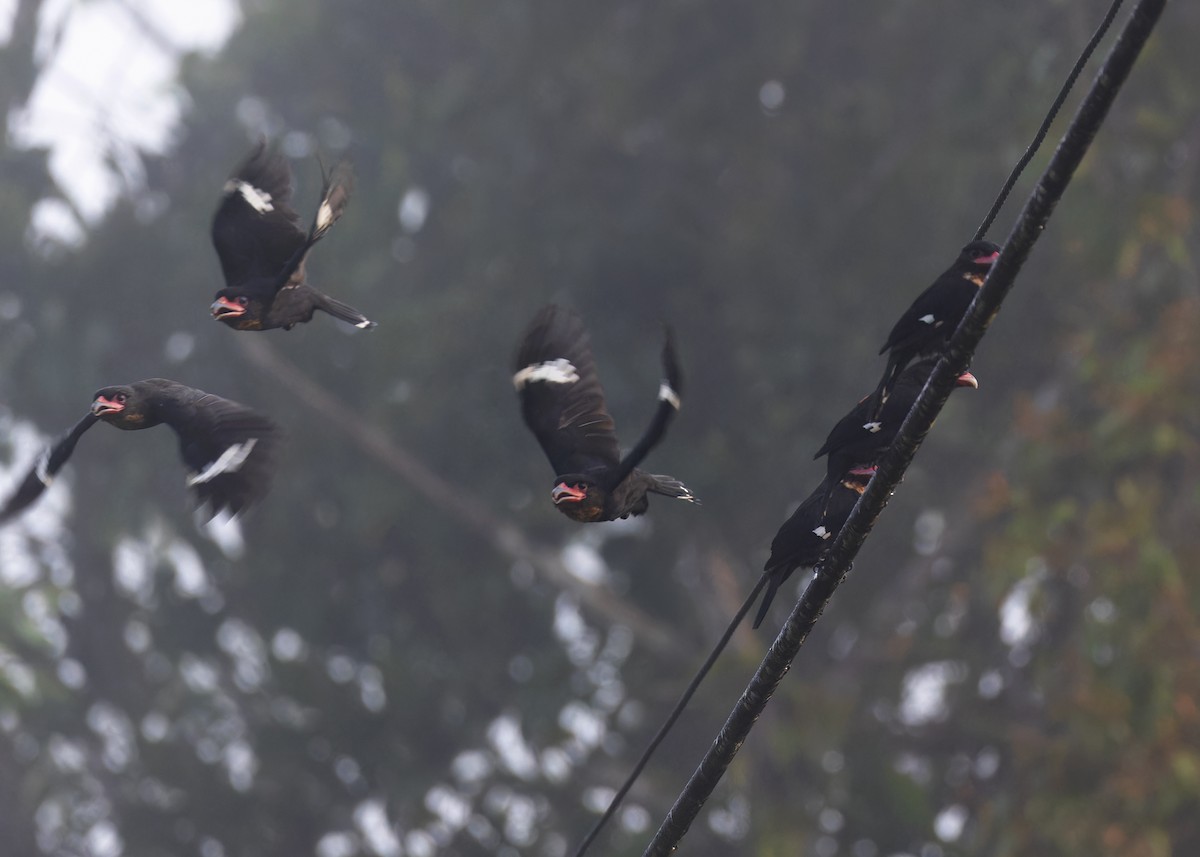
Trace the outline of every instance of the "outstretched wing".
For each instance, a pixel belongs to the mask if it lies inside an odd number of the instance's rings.
[[[304,260],[311,249],[341,217],[348,203],[353,186],[353,171],[347,162],[339,161],[328,174],[322,165],[323,181],[321,201],[308,234],[275,274],[274,290],[300,285],[305,279]],[[358,326],[366,318],[351,309],[356,319],[344,319]],[[335,309],[324,308],[332,314],[338,315]]]
[[[619,452],[614,423],[606,408],[603,391],[597,375],[587,332],[578,316],[570,310],[550,304],[539,312],[525,333],[517,352],[513,382],[520,399],[523,417],[549,459],[557,475],[598,473],[618,466]]]
[[[680,409],[683,379],[675,347],[673,331],[666,325],[665,330],[665,340],[662,352],[663,377],[658,392],[658,405],[651,422],[635,446],[627,454],[612,477],[613,486],[619,485],[662,439],[668,426]]]
[[[222,198],[213,219],[211,234],[227,286],[239,287],[255,281],[274,281],[297,253],[305,246],[306,236],[300,225],[298,216],[291,206],[291,173],[286,157],[270,149],[264,139],[225,184]]]
[[[181,455],[188,470],[187,483],[195,492],[198,504],[212,516],[226,509],[235,516],[265,495],[270,485],[281,432],[273,421],[243,405],[209,394],[205,394],[195,401],[187,417],[170,417],[166,421],[179,437]]]
[[[0,524],[14,517],[36,501],[50,484],[55,476],[70,457],[79,439],[99,418],[89,413],[72,428],[55,440],[49,448],[40,455],[16,491],[0,508]]]

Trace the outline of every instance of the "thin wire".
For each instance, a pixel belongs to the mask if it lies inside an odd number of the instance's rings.
[[[668,733],[727,644],[761,591],[769,575],[764,572],[727,627],[724,633],[706,660],[687,687],[670,713],[642,754],[637,763],[611,801],[605,812],[592,828],[576,850],[575,857],[582,857],[603,828],[615,813],[658,746]]]
[[[1124,0],[1114,0],[1108,12],[1098,28],[1078,58],[1031,143],[1008,177],[992,207],[975,233],[974,240],[982,239],[991,226],[1019,177],[1039,148],[1065,100],[1083,68],[1109,28]]]
[[[605,825],[610,819],[662,740],[678,718],[699,685],[725,646],[767,579],[764,574],[727,629],[723,637],[687,688],[677,704],[643,753],[635,767],[610,803],[607,809],[585,838],[573,857],[582,857]],[[1075,63],[1028,148],[1011,172],[992,207],[975,235],[976,240],[982,238],[992,224],[1021,174],[1038,150],[1058,113],[1087,62],[1106,33],[1118,12],[1123,0],[1114,0],[1108,12]]]
[[[725,723],[643,853],[643,857],[666,857],[674,852],[737,753],[836,590],[951,391],[955,377],[963,371],[1013,285],[1016,276],[1061,199],[1163,11],[1166,0],[1140,0],[1067,129],[1050,162],[1017,219],[1002,252],[892,444],[858,504],[814,572],[814,576]]]

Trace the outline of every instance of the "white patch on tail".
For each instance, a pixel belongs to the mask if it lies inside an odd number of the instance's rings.
[[[678,412],[681,408],[681,401],[679,396],[667,382],[663,381],[660,386],[657,399],[667,402]]]
[[[225,183],[224,189],[227,194],[236,192],[240,192],[245,201],[256,211],[261,215],[274,210],[271,194],[255,187],[249,183],[238,179],[231,179]]]
[[[231,445],[211,464],[201,472],[188,477],[186,484],[190,487],[210,481],[223,473],[229,473],[236,472],[246,460],[251,453],[258,439],[251,438],[242,443]]]
[[[823,540],[827,540],[833,535],[824,525],[820,525],[811,532]]]
[[[543,382],[558,384],[570,384],[579,381],[579,376],[575,366],[565,358],[557,359],[527,366],[513,375],[514,388],[518,391],[522,390],[528,383]]]

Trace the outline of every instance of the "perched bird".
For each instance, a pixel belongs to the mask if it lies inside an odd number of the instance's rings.
[[[306,233],[301,229],[298,214],[291,208],[291,175],[287,160],[262,141],[225,184],[223,197],[214,216],[211,232],[226,284],[217,294],[211,308],[212,317],[237,330],[291,329],[296,324],[308,322],[318,309],[363,329],[376,325],[355,309],[316,290],[306,282],[305,260],[310,250],[343,214],[353,183],[349,166],[340,162],[324,179],[322,197],[311,229]]]
[[[891,392],[882,405],[878,405],[878,391],[864,398],[833,427],[823,445],[814,455],[814,460],[828,454],[827,477],[834,481],[853,468],[874,465],[895,438],[902,423],[918,397],[941,355],[934,354],[923,358],[905,368],[896,380]],[[978,388],[977,379],[969,372],[964,372],[956,380],[956,387]]]
[[[828,477],[804,500],[778,531],[772,542],[770,556],[763,569],[769,577],[765,594],[752,627],[759,628],[779,588],[796,568],[815,566],[828,546],[842,528],[875,472],[874,466],[852,470],[835,480]]]
[[[941,350],[951,337],[1000,254],[1000,246],[980,239],[966,245],[950,268],[944,272],[916,299],[895,324],[879,353],[888,353],[887,366],[877,389],[880,402],[888,396],[895,378],[914,358]]]
[[[557,473],[551,498],[560,512],[579,522],[607,521],[644,513],[648,507],[648,492],[693,502],[697,500],[681,482],[669,476],[648,474],[636,467],[660,439],[680,406],[681,374],[669,328],[662,355],[665,376],[658,393],[658,407],[647,431],[624,459],[620,457],[614,423],[606,408],[603,390],[598,379],[586,329],[575,312],[550,304],[538,313],[523,336],[516,356],[513,382],[520,400],[523,416]]]
[[[164,423],[179,437],[180,453],[188,470],[187,485],[195,491],[197,505],[211,517],[226,509],[236,515],[264,495],[269,485],[280,431],[271,420],[237,403],[170,380],[154,378],[120,386],[105,387],[94,394],[89,413],[44,452],[13,495],[0,508],[0,523],[13,517],[37,500],[71,455],[80,437],[94,424],[102,421],[122,430],[141,430]]]

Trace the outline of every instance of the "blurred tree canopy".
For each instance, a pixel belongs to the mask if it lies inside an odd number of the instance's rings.
[[[239,528],[199,529],[191,519],[170,433],[89,432],[63,480],[32,513],[0,534],[0,838],[14,855],[563,855],[582,837],[759,572],[775,529],[823,473],[810,458],[830,426],[879,376],[878,348],[895,318],[970,237],[1106,4],[1029,1],[970,9],[951,3],[508,2],[488,4],[331,0],[244,0],[241,24],[217,56],[189,56],[177,81],[188,108],[168,154],[144,154],[118,205],[71,247],[33,228],[37,205],[59,196],[43,150],[6,146],[0,187],[0,487],[6,490],[47,438],[77,420],[98,386],[163,375],[254,405],[286,426],[290,438],[272,495]],[[1200,286],[1195,261],[1200,125],[1200,9],[1174,4],[974,362],[981,390],[956,397],[686,848],[690,854],[820,855],[1105,854],[1162,857],[1200,852],[1200,688],[1196,521],[1200,503]],[[656,501],[645,521],[580,529],[552,510],[549,467],[519,419],[508,365],[521,328],[544,302],[568,302],[585,316],[620,435],[630,443],[653,407],[661,319],[676,326],[688,379],[682,415],[648,465],[686,480],[704,507]],[[347,214],[311,257],[310,279],[381,323],[366,334],[328,320],[246,341],[206,317],[221,276],[207,227],[226,174],[263,134],[292,155],[301,212],[317,204],[318,155],[351,159],[360,180]],[[593,853],[638,854],[757,661],[767,637],[743,631]],[[49,5],[18,0],[0,90],[10,111],[25,103],[46,59],[33,45]],[[406,455],[432,475],[403,477]]]

